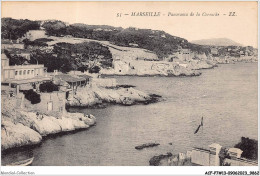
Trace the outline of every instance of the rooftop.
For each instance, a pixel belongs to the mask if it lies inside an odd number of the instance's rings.
[[[210,144],[209,147],[212,148],[221,148],[222,146],[216,143],[212,143],[214,144]]]
[[[32,69],[41,68],[45,68],[43,64],[38,64],[40,65],[21,65],[7,66],[3,68],[5,69]]]
[[[22,49],[14,48],[10,48],[12,49],[7,49],[10,53],[11,54],[22,54],[22,53],[26,54],[30,54],[31,50],[27,49]]]
[[[83,74],[81,75],[77,75],[77,76],[87,79],[92,78],[92,77],[88,75]]]
[[[75,82],[83,81],[87,80],[81,77],[73,76],[66,74],[61,74],[59,75],[55,75],[54,78],[60,79],[65,81],[68,82],[72,83]]]
[[[5,83],[20,84],[18,85],[22,84],[26,84],[36,82],[46,81],[50,81],[51,79],[51,77],[33,77],[35,78],[27,79],[19,80],[13,79],[4,81]]]
[[[243,151],[238,148],[229,148],[228,151],[229,152],[241,154]]]
[[[1,39],[1,44],[24,44],[22,43],[17,43],[17,40],[13,40],[3,39],[2,41]]]

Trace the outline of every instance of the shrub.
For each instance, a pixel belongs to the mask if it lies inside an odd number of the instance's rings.
[[[89,66],[81,66],[83,67],[79,67],[77,70],[82,72],[87,71],[88,67]]]
[[[95,66],[89,69],[89,73],[99,73],[100,69],[100,67],[99,66]]]
[[[57,85],[52,83],[53,82],[46,82],[41,84],[40,83],[39,90],[40,88],[40,92],[49,92],[58,91],[59,89]]]
[[[31,104],[36,104],[41,102],[40,96],[41,95],[35,92],[31,89],[29,90],[24,92],[25,96],[25,98],[31,102]]]
[[[240,142],[233,147],[238,148],[242,150],[243,152],[241,156],[248,159],[258,159],[258,141],[256,140],[244,137],[241,137],[241,142]]]

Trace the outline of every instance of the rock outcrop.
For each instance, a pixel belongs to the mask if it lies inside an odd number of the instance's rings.
[[[115,61],[114,64],[114,68],[112,69],[105,69],[101,70],[101,74],[106,75],[124,75],[143,76],[199,76],[201,73],[198,71],[193,69],[194,66],[188,63],[180,64],[176,62],[156,61],[155,61],[134,60],[128,62],[122,61]],[[196,67],[197,70],[200,67]]]
[[[4,116],[2,116],[1,133],[1,149],[2,151],[8,149],[16,147],[19,147],[28,145],[32,145],[40,143],[42,139],[42,137],[39,133],[28,127],[20,123],[15,124],[13,123]]]
[[[67,101],[67,105],[71,107],[89,107],[103,103],[111,103],[125,105],[131,105],[135,104],[140,103],[148,104],[149,102],[153,102],[157,101],[154,99],[159,99],[160,96],[155,97],[141,91],[135,89],[131,87],[127,88],[118,87],[110,88],[90,87],[92,88],[80,88],[78,89],[76,94]]]
[[[16,112],[16,116],[14,117],[7,116],[2,114],[2,120],[1,131],[2,135],[1,137],[1,141],[2,150],[4,150],[16,147],[21,147],[27,145],[32,145],[37,144],[41,142],[43,136],[46,136],[52,134],[56,134],[62,132],[73,131],[79,129],[85,129],[95,124],[96,118],[92,115],[85,115],[81,113],[67,113],[63,115],[63,116],[59,118],[42,114],[40,114],[33,112],[28,112],[20,110]]]
[[[226,56],[224,57],[212,57],[211,60],[218,64],[226,64],[238,62],[258,62],[258,60],[257,56],[246,56],[236,57]]]

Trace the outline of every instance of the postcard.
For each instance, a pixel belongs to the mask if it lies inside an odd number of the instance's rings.
[[[105,167],[102,173],[96,166],[132,166],[117,171],[126,174],[146,173],[177,174],[190,174],[187,168],[194,169],[194,173],[206,175],[255,175],[259,174],[258,159],[258,1],[243,2],[237,1],[192,1],[188,2],[174,1],[48,1],[2,1],[1,8],[1,163],[3,175],[12,174],[34,175],[53,173],[46,167],[29,167],[33,166],[53,166],[57,167],[56,174],[111,174],[111,167]],[[140,171],[134,166],[149,166]],[[234,167],[212,167],[213,166],[238,166]],[[79,166],[62,168],[58,166]]]

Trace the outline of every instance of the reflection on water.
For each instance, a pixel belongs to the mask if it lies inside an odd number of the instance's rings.
[[[137,89],[150,93],[158,94],[163,96],[164,101],[157,103],[148,105],[122,106],[110,106],[104,109],[71,109],[72,112],[78,112],[91,113],[97,117],[97,125],[88,130],[44,140],[41,146],[33,149],[34,159],[33,165],[78,165],[82,166],[93,165],[147,165],[150,158],[155,155],[170,152],[174,153],[183,152],[190,149],[194,146],[203,147],[215,142],[227,147],[231,147],[239,141],[241,136],[257,139],[257,71],[257,64],[249,63],[237,63],[239,64],[221,65],[217,68],[209,70],[203,70],[203,74],[198,77],[185,77],[181,78],[173,77],[117,77],[119,84],[126,84],[135,85]],[[138,151],[134,147],[147,142],[157,142],[162,144],[156,147]],[[197,134],[193,134],[201,120],[202,115],[204,118],[204,125]],[[10,158],[14,158],[13,154],[9,154],[1,158],[7,162]]]

